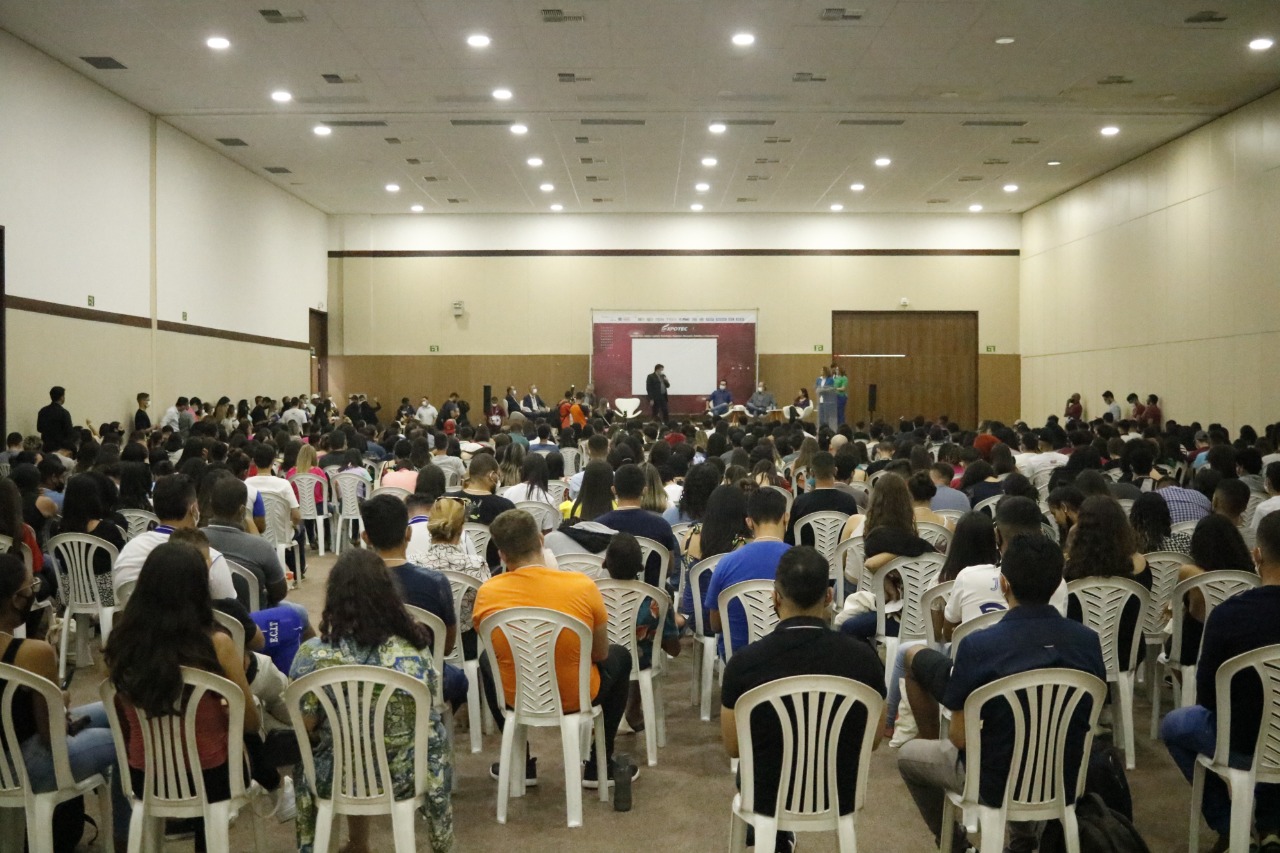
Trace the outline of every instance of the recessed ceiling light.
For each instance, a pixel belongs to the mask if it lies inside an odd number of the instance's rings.
[[[861,183],[854,183],[850,185],[850,190],[856,192],[860,192],[865,189],[865,185]]]
[[[400,191],[400,185],[393,183],[389,183],[385,185],[385,190],[390,193],[395,193]]]
[[[1117,126],[1107,126],[1100,129],[1100,133],[1105,136],[1113,136],[1119,134],[1120,130]]]
[[[276,90],[271,93],[272,100],[278,103],[289,103],[292,99],[292,94],[285,90]]]
[[[716,158],[712,157],[706,157],[701,159],[701,164],[705,167],[712,167],[716,166],[718,162]]]
[[[544,192],[552,192],[555,188],[553,184],[549,183],[544,183],[539,186],[540,190]]]
[[[717,133],[715,134],[723,133],[727,130],[727,126],[724,123],[716,122],[709,125],[708,130],[712,133]]]
[[[1274,40],[1264,37],[1251,40],[1248,45],[1250,49],[1257,51],[1269,50],[1274,44]]]
[[[472,34],[467,37],[467,44],[472,47],[481,48],[489,46],[491,42],[491,40],[489,36],[482,34]]]
[[[710,190],[710,183],[700,182],[694,185],[697,192],[706,192]]]
[[[543,164],[543,160],[538,157],[531,157],[525,162],[531,167],[541,167]]]
[[[843,210],[843,205],[838,203],[830,204],[830,210],[834,212],[839,212]]]
[[[510,89],[499,88],[492,91],[492,97],[497,100],[509,100],[514,96]]]
[[[1003,186],[1003,190],[1008,193],[1016,192],[1019,188],[1017,184],[1010,183]]]
[[[329,136],[332,132],[332,128],[325,125],[318,125],[313,128],[313,133],[318,136]]]
[[[419,204],[415,204],[410,207],[411,212],[416,213],[421,213],[424,209],[423,205]]]
[[[695,203],[690,205],[690,209],[695,212],[703,210],[703,205],[701,204]]]
[[[1011,44],[1015,42],[1015,38],[1007,36],[1003,36],[995,39],[995,43],[1001,45],[1006,45]]]
[[[550,210],[555,212],[559,212],[563,210],[563,205],[558,203],[550,205]]]
[[[1046,165],[1051,166],[1060,166],[1062,163],[1062,161],[1056,160],[1049,160]]]
[[[968,208],[969,211],[974,213],[983,211],[983,206],[980,204],[971,204]]]
[[[525,135],[528,131],[527,126],[522,124],[514,124],[510,126],[510,132],[517,135]]]
[[[743,47],[752,45],[755,40],[755,36],[750,33],[743,32],[732,35],[732,43],[737,46]]]
[[[230,47],[230,42],[227,38],[219,36],[207,38],[206,43],[208,47],[217,50],[224,50]]]
[[[876,166],[881,167],[885,167],[889,166],[892,162],[890,158],[886,157],[878,157],[874,162]]]

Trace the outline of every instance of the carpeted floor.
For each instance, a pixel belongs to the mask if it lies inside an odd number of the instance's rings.
[[[496,783],[488,777],[488,765],[497,758],[498,735],[486,737],[482,754],[469,753],[464,710],[459,719],[457,787],[452,800],[458,853],[494,852],[551,853],[569,848],[578,853],[612,853],[616,851],[722,851],[728,847],[729,805],[735,788],[720,744],[718,718],[710,723],[701,722],[689,700],[690,647],[686,641],[684,653],[674,661],[664,694],[668,717],[668,742],[655,768],[644,766],[633,789],[634,809],[622,814],[596,799],[596,791],[584,791],[584,827],[570,830],[566,826],[563,767],[558,729],[537,730],[531,736],[531,746],[539,761],[539,784],[522,799],[512,800],[506,826],[495,820]],[[1161,745],[1148,739],[1149,708],[1139,689],[1137,708],[1137,769],[1128,773],[1135,803],[1135,823],[1154,853],[1186,850],[1189,815],[1189,789]],[[926,853],[932,843],[897,773],[895,751],[884,745],[874,754],[866,807],[858,819],[859,849],[865,853]],[[307,606],[317,623],[323,605],[325,576],[333,558],[310,555],[307,581],[289,597]],[[97,700],[97,685],[106,674],[98,657],[94,667],[78,670],[70,690],[75,704]],[[295,850],[293,824],[266,820],[269,851]],[[800,837],[798,849],[807,853],[837,851],[834,833]],[[252,833],[246,816],[232,826],[232,850],[252,850]],[[620,735],[617,746],[643,765],[644,737]],[[392,850],[389,821],[374,819],[374,850]],[[192,850],[191,840],[167,843],[168,851]],[[428,850],[424,825],[419,825],[417,850]],[[1202,829],[1203,850],[1209,848],[1214,835]]]

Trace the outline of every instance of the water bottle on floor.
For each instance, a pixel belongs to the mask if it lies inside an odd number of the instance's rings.
[[[614,777],[613,798],[614,811],[627,812],[632,809],[632,778],[633,772],[631,760],[628,754],[619,753],[615,755],[613,762],[614,766],[613,773]]]

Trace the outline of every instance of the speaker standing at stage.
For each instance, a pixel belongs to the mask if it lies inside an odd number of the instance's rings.
[[[653,372],[646,379],[646,393],[652,408],[652,414],[655,420],[662,422],[669,420],[668,401],[668,391],[670,383],[665,376],[663,364],[656,364]]]
[[[833,430],[837,428],[836,417],[836,401],[837,395],[834,379],[829,368],[824,366],[821,371],[821,375],[815,380],[815,389],[818,395],[818,423],[823,426],[827,426]]]

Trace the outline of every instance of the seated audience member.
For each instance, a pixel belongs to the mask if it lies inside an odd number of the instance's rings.
[[[122,584],[137,578],[149,554],[158,547],[166,543],[170,534],[177,529],[198,527],[199,511],[195,487],[190,478],[180,474],[173,474],[156,480],[153,496],[154,509],[160,524],[152,530],[139,533],[127,542],[119,554],[112,572],[113,589],[118,592]],[[207,576],[212,596],[218,599],[237,598],[230,570],[221,553],[215,549],[211,549],[212,564]]]
[[[1215,608],[1204,628],[1197,673],[1196,704],[1171,711],[1161,723],[1160,734],[1176,764],[1189,782],[1198,756],[1213,756],[1216,748],[1218,697],[1216,676],[1223,663],[1236,656],[1264,646],[1280,644],[1280,514],[1266,516],[1257,528],[1257,545],[1252,555],[1263,585],[1234,595]],[[1266,713],[1260,681],[1251,669],[1232,680],[1229,706],[1231,710],[1230,764],[1234,767],[1249,767]],[[1259,853],[1280,852],[1280,784],[1257,784],[1255,791],[1254,810]],[[1228,846],[1232,796],[1222,778],[1213,773],[1205,773],[1202,812],[1207,823],[1219,836],[1213,853],[1226,853]]]
[[[398,585],[404,603],[424,610],[440,618],[446,629],[445,654],[452,653],[457,637],[457,620],[451,588],[446,578],[437,571],[411,562],[407,559],[406,552],[410,536],[406,504],[394,495],[376,495],[361,503],[360,509],[363,526],[362,538],[383,560]],[[467,680],[462,670],[447,662],[440,676],[444,699],[450,702],[455,710],[466,700]]]
[[[556,506],[548,491],[549,475],[546,454],[533,452],[524,456],[520,469],[520,482],[503,490],[503,496],[514,503],[525,501],[536,501]]]
[[[1176,524],[1188,521],[1198,521],[1213,511],[1210,499],[1198,491],[1178,486],[1171,478],[1158,481],[1157,492],[1169,506],[1172,524]]]
[[[617,503],[617,508],[594,519],[598,523],[617,531],[622,531],[652,539],[667,548],[670,554],[668,570],[679,565],[680,548],[668,522],[659,514],[643,509],[642,503],[646,482],[645,473],[638,464],[624,464],[614,473],[613,490]],[[661,586],[667,579],[659,577],[660,567],[660,558],[656,553],[651,555],[646,563],[644,581],[654,586]]]
[[[970,498],[971,504],[975,507],[983,501],[1002,494],[1002,483],[991,464],[979,458],[966,468],[959,485],[958,489]]]
[[[325,471],[319,466],[315,448],[308,444],[303,444],[298,451],[294,466],[287,471],[286,478],[291,481],[296,474],[309,474],[327,482],[329,478]],[[323,517],[329,512],[324,502],[325,487],[323,482],[315,484],[313,494],[316,511],[319,516]],[[312,520],[304,520],[304,527],[312,548],[318,548],[318,531],[316,522]],[[291,482],[295,497],[298,497],[298,486]]]
[[[534,420],[547,417],[551,414],[548,406],[540,396],[536,385],[531,385],[528,393],[522,399],[520,405],[520,411],[527,419]]]
[[[932,502],[937,492],[937,488],[927,470],[919,470],[912,474],[907,481],[908,490],[911,494],[913,514],[917,523],[922,522],[936,524],[950,530],[954,529],[954,521],[946,517],[937,514],[932,507]]]
[[[592,631],[592,648],[582,650],[574,638],[562,634],[555,647],[557,683],[564,712],[579,712],[579,664],[582,653],[591,655],[590,692],[592,703],[602,709],[606,749],[606,784],[612,785],[617,770],[613,761],[615,737],[627,704],[631,663],[626,648],[608,643],[608,618],[603,599],[593,580],[580,573],[561,571],[543,566],[542,536],[536,521],[526,512],[515,510],[502,513],[491,525],[492,536],[507,570],[486,582],[477,594],[472,617],[477,626],[488,616],[513,607],[541,607],[555,610],[584,622]],[[514,702],[515,664],[506,638],[495,634],[492,652],[499,665],[506,706]],[[598,788],[600,784],[598,760],[593,748],[583,770],[583,787]],[[491,709],[500,728],[506,723],[497,700],[490,691]],[[536,758],[527,758],[525,778],[536,781]],[[498,764],[491,766],[491,776],[498,778]],[[489,666],[487,655],[482,665]],[[639,775],[636,767],[632,779]]]
[[[710,582],[703,597],[704,609],[708,617],[711,630],[722,635],[719,645],[722,656],[724,652],[724,634],[726,621],[731,631],[733,642],[732,650],[735,654],[747,644],[748,630],[747,617],[740,604],[734,603],[727,615],[719,611],[719,594],[734,584],[749,580],[771,580],[775,579],[778,562],[789,547],[784,540],[788,516],[785,497],[774,489],[762,489],[749,496],[747,507],[747,524],[752,533],[752,541],[723,556],[712,573]]]
[[[484,558],[465,551],[462,545],[462,532],[464,521],[463,502],[446,498],[437,501],[431,506],[427,522],[430,542],[426,549],[408,554],[410,561],[433,570],[459,571],[484,582],[492,576]],[[474,659],[478,650],[471,615],[476,593],[468,591],[462,598],[457,618],[465,656],[469,659]]]
[[[970,501],[966,495],[950,485],[955,476],[954,468],[946,462],[937,462],[930,467],[930,477],[937,490],[935,495],[930,502],[930,507],[933,511],[950,510],[968,512],[971,508]]]
[[[571,501],[577,498],[585,473],[586,466],[592,462],[607,463],[609,448],[609,440],[604,434],[594,434],[587,439],[585,458],[582,464],[582,468],[569,479],[568,497]]]
[[[1169,504],[1158,494],[1151,492],[1144,492],[1134,501],[1129,514],[1129,522],[1134,532],[1138,551],[1144,554],[1162,551],[1170,551],[1190,555],[1191,535],[1184,532],[1172,533]]]
[[[1191,538],[1190,555],[1192,563],[1179,568],[1179,582],[1211,571],[1230,570],[1256,572],[1255,561],[1235,526],[1223,516],[1210,514],[1198,522]],[[1173,606],[1182,606],[1186,612],[1183,622],[1182,663],[1186,665],[1195,664],[1203,635],[1205,607],[1202,594],[1193,590],[1181,603],[1174,602]]]
[[[1251,525],[1256,535],[1256,531],[1264,517],[1280,508],[1280,462],[1273,462],[1266,466],[1264,482],[1267,498],[1257,505],[1252,518]]]
[[[686,472],[679,500],[669,505],[663,516],[670,524],[686,523],[693,524],[702,519],[710,496],[720,483],[720,472],[712,466],[702,463],[691,466]]]
[[[1009,612],[999,623],[967,637],[956,652],[954,667],[944,652],[921,648],[910,662],[914,678],[908,682],[908,697],[919,721],[929,712],[926,703],[916,704],[926,694],[953,711],[948,740],[918,738],[903,745],[897,758],[900,773],[935,842],[941,838],[943,802],[947,792],[961,792],[965,781],[965,702],[975,690],[1002,677],[1036,669],[1055,668],[1079,669],[1104,681],[1106,673],[1097,633],[1064,617],[1048,603],[1062,581],[1063,558],[1058,546],[1042,536],[1016,536],[1005,549],[1001,564],[1000,585],[1009,604]],[[983,803],[994,806],[1003,801],[1012,756],[1012,721],[1007,707],[989,707],[984,723],[980,796]],[[1077,708],[1068,732],[1066,779],[1074,779],[1084,758],[1082,745],[1089,711],[1086,701]],[[1018,853],[1033,851],[1039,842],[1036,823],[1010,823],[1008,851]],[[956,829],[952,853],[967,850],[963,827]]]
[[[790,518],[784,540],[789,544],[814,545],[814,533],[811,527],[805,527],[797,538],[795,522],[814,512],[833,511],[852,516],[859,514],[858,502],[852,494],[836,488],[836,468],[834,456],[825,450],[814,454],[807,467],[814,481],[813,486],[795,499],[790,512]]]
[[[374,553],[351,548],[340,555],[328,576],[320,636],[301,645],[289,675],[294,679],[335,666],[356,664],[384,667],[421,681],[438,696],[440,677],[433,667],[430,631],[409,616],[391,572]],[[424,735],[413,728],[416,710],[406,693],[398,693],[389,704],[384,738],[394,798],[411,798],[418,784],[425,784],[426,806],[417,813],[426,816],[430,849],[438,852],[455,850],[451,803],[453,764],[450,740],[438,710],[430,709],[430,731],[426,737],[425,779],[416,777],[415,743]],[[324,730],[329,724],[315,696],[305,697],[302,709],[311,738],[317,778],[316,785],[322,795],[330,794],[334,766],[333,739]],[[311,851],[314,840],[317,807],[307,784],[297,785],[297,840],[300,851]],[[370,853],[369,817],[347,816],[349,840],[344,850],[350,853]]]
[[[258,474],[245,479],[245,484],[250,488],[264,494],[273,494],[284,500],[289,508],[289,516],[288,525],[294,540],[305,545],[299,529],[301,524],[300,509],[296,493],[291,482],[282,477],[276,476],[271,473],[275,464],[276,450],[274,446],[260,443],[253,449],[252,458]],[[301,566],[288,566],[304,578],[306,567],[306,550],[304,546],[301,550]],[[290,564],[294,557],[294,552],[291,548],[286,550],[286,562]]]
[[[740,755],[735,707],[739,699],[751,689],[791,676],[831,675],[867,685],[884,695],[884,670],[871,645],[831,630],[829,622],[832,593],[828,581],[829,565],[819,552],[806,546],[787,549],[777,564],[773,599],[780,621],[773,632],[735,653],[725,668],[722,693],[721,732],[726,751],[732,759]],[[784,770],[782,741],[778,716],[762,709],[752,714],[751,735],[754,758],[754,784],[756,811],[772,815],[777,796],[778,781]],[[841,814],[852,812],[862,736],[868,723],[864,709],[858,707],[845,719],[837,748],[837,797]],[[786,832],[779,834],[775,850],[784,853],[794,850],[794,836]]]
[[[328,469],[332,467],[342,467],[346,463],[347,440],[346,433],[340,429],[335,429],[328,434],[328,444],[329,452],[319,458],[318,465],[321,469]]]
[[[717,387],[706,399],[707,406],[706,411],[717,418],[727,414],[733,403],[732,393],[728,389],[726,380],[721,379]]]
[[[225,558],[249,570],[258,578],[259,596],[264,606],[272,606],[285,598],[288,587],[284,568],[280,562],[277,549],[264,538],[245,531],[243,522],[247,493],[245,483],[231,476],[223,475],[213,484],[208,507],[211,516],[204,530],[212,546],[222,553]],[[241,597],[243,604],[248,600]]]
[[[614,472],[608,462],[600,461],[593,461],[588,463],[582,474],[577,495],[562,502],[560,508],[563,518],[567,520],[576,519],[591,521],[610,513],[618,505],[614,499],[613,484]]]
[[[72,477],[67,483],[61,521],[57,524],[57,532],[90,535],[116,548],[118,553],[125,545],[124,532],[111,520],[113,516],[107,495],[116,493],[114,485],[103,473],[91,472]],[[106,550],[97,550],[94,555],[93,570],[102,606],[114,606],[115,602],[112,586],[112,558]]]
[[[1077,522],[1080,511],[1086,496],[1074,485],[1059,486],[1049,494],[1046,502],[1059,532],[1058,539],[1058,545],[1064,546]]]
[[[412,492],[416,484],[417,470],[410,458],[413,448],[412,442],[406,439],[400,439],[393,445],[394,465],[385,469],[379,485],[401,488]]]
[[[755,391],[746,403],[746,409],[749,414],[755,417],[760,417],[777,408],[774,396],[767,388],[766,382],[759,382]]]
[[[448,497],[455,497],[466,501],[466,521],[488,525],[501,513],[514,508],[514,502],[494,493],[501,479],[498,463],[492,454],[486,452],[477,454],[472,457],[462,489],[448,493]],[[491,541],[486,557],[491,568],[499,566],[496,548]]]

